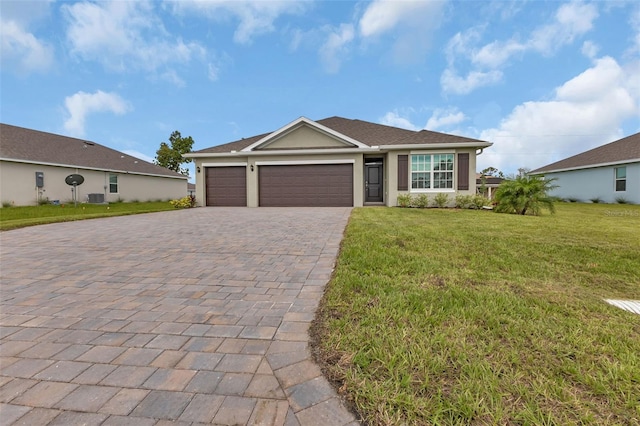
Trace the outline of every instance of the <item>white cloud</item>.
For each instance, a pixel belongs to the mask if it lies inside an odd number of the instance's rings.
[[[0,62],[3,68],[7,66],[12,69],[23,72],[47,71],[53,63],[53,47],[47,43],[38,39],[31,33],[27,31],[18,23],[14,21],[5,21],[3,18],[0,22],[0,31],[1,47]]]
[[[581,50],[582,54],[586,56],[587,58],[594,59],[596,58],[599,51],[599,46],[593,42],[591,41],[585,41],[582,46]]]
[[[466,118],[465,114],[455,108],[443,109],[439,108],[434,110],[432,115],[427,122],[425,128],[431,130],[436,130],[445,127],[451,126],[463,122]]]
[[[573,42],[575,38],[588,32],[593,28],[593,21],[599,16],[595,4],[587,4],[580,2],[572,2],[561,5],[557,11],[555,16],[555,20],[551,23],[540,27],[533,32],[530,39],[527,44],[533,49],[548,55],[553,53],[560,47]]]
[[[504,171],[513,172],[519,167],[536,168],[614,140],[621,136],[621,126],[624,121],[638,115],[640,111],[640,90],[636,87],[632,76],[640,73],[640,67],[637,63],[630,69],[623,68],[611,57],[604,57],[597,60],[593,66],[556,89],[554,97],[548,101],[530,101],[519,105],[500,123],[499,127],[482,131],[479,139],[491,141],[495,144],[478,158],[479,169],[489,166],[496,167]]]
[[[459,94],[467,94],[480,87],[494,84],[498,82],[502,79],[503,73],[497,70],[492,70],[487,72],[479,71],[472,71],[468,73],[466,77],[461,77],[453,69],[446,69],[441,76],[441,86],[445,92]]]
[[[234,35],[234,41],[241,44],[250,44],[255,36],[275,31],[274,23],[281,15],[290,14],[298,14],[306,10],[310,3],[284,0],[272,0],[266,1],[260,0],[246,1],[212,0],[204,1],[185,0],[177,2],[171,2],[175,10],[182,13],[195,13],[218,21],[233,18],[240,21]]]
[[[395,60],[401,62],[420,60],[429,45],[431,33],[440,25],[442,14],[446,0],[438,1],[412,1],[376,0],[368,5],[358,23],[359,33],[364,39],[371,38],[393,31],[395,40],[392,52]]]
[[[402,117],[396,110],[391,112],[387,112],[384,116],[379,119],[379,122],[384,125],[402,128],[415,131],[422,130],[418,127],[411,123],[409,119]]]
[[[595,4],[587,4],[580,2],[571,2],[562,5],[558,8],[551,22],[534,29],[524,41],[519,41],[517,36],[505,41],[496,40],[481,47],[475,47],[485,30],[483,26],[471,28],[463,33],[458,33],[449,40],[445,49],[448,61],[448,67],[441,76],[441,85],[444,92],[463,94],[469,93],[477,88],[497,83],[502,79],[503,74],[500,68],[504,67],[514,55],[523,54],[529,51],[534,51],[544,55],[552,55],[563,46],[572,43],[576,38],[585,34],[593,28],[593,23],[598,16],[598,12]],[[472,67],[465,77],[459,77],[459,73],[456,68],[456,61],[469,61]],[[587,45],[582,47],[585,55],[591,54],[593,58],[597,53],[592,46]]]
[[[324,44],[320,47],[319,54],[323,66],[328,73],[335,73],[339,71],[342,61],[348,52],[348,44],[354,40],[354,29],[352,24],[341,24],[338,28],[330,30],[327,38]]]
[[[85,134],[85,123],[86,117],[90,114],[100,112],[110,112],[119,115],[125,114],[131,109],[130,105],[122,98],[117,94],[104,92],[99,90],[94,93],[88,93],[80,91],[71,96],[65,97],[65,104],[69,117],[65,122],[64,127],[70,134],[80,137]]]
[[[194,42],[186,43],[181,38],[172,39],[165,29],[162,22],[154,13],[153,4],[147,1],[115,1],[99,3],[83,2],[62,6],[68,25],[66,35],[71,47],[71,52],[86,60],[96,60],[108,69],[121,72],[136,70],[154,72],[161,68],[188,62],[195,58],[203,58],[206,54],[205,48]],[[178,84],[181,79],[174,79]]]

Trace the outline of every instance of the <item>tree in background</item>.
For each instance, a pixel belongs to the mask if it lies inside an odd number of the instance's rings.
[[[182,174],[188,176],[189,172],[187,168],[181,168],[182,163],[183,164],[192,162],[192,159],[183,157],[184,154],[191,152],[194,141],[191,136],[186,137],[182,137],[179,131],[174,131],[169,138],[170,145],[165,142],[161,142],[160,147],[156,152],[156,157],[154,163],[158,165]]]
[[[502,171],[498,170],[497,168],[491,167],[487,167],[481,171],[481,176],[484,177],[494,177],[503,178],[505,177]]]
[[[548,195],[548,192],[558,187],[552,183],[557,179],[547,179],[537,176],[532,176],[520,175],[513,179],[505,180],[498,188],[496,192],[495,199],[497,203],[495,211],[500,212],[524,215],[528,213],[534,215],[539,215],[543,207],[547,209],[552,213],[556,212],[554,203],[557,199]]]

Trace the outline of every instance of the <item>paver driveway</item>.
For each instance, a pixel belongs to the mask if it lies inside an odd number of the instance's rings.
[[[332,425],[357,424],[353,415],[346,409],[309,356],[308,327],[330,276],[350,208],[295,209],[200,208],[187,210],[47,225],[0,233],[1,325],[0,424],[5,425],[72,424],[131,425],[197,424]]]

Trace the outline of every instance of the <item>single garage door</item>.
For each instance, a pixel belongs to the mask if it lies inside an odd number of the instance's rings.
[[[353,164],[314,164],[312,165],[262,165],[258,167],[259,173],[259,205],[266,207],[332,207],[353,206]]]
[[[246,167],[209,167],[205,168],[206,177],[206,206],[247,206],[246,193]]]

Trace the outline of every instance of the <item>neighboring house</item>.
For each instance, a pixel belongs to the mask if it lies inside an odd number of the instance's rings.
[[[196,185],[193,183],[188,183],[187,186],[187,195],[190,196],[195,196]]]
[[[456,194],[476,194],[476,156],[492,143],[469,138],[428,131],[413,131],[357,120],[335,117],[315,121],[302,117],[276,131],[197,151],[184,155],[195,160],[196,171],[196,198],[199,205],[216,206],[348,206],[379,205],[396,206],[398,194],[447,193],[452,204]]]
[[[496,190],[504,180],[503,178],[491,176],[484,176],[480,173],[476,173],[476,185],[477,193],[485,196],[490,199],[494,198]]]
[[[93,142],[38,131],[0,123],[0,202],[18,205],[34,205],[40,202],[52,201],[67,202],[74,200],[73,187],[65,183],[65,178],[72,174],[80,174],[85,181],[77,187],[77,201],[81,202],[144,201],[160,199],[164,200],[182,198],[187,190],[187,177],[162,167],[144,161]]]
[[[557,178],[555,184],[560,186],[550,194],[565,199],[573,199],[584,202],[595,198],[607,203],[614,203],[619,200],[624,200],[631,203],[640,204],[640,132],[633,135],[531,171],[529,175],[543,175],[547,178]]]

